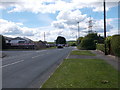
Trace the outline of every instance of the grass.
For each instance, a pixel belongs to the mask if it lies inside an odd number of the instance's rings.
[[[114,69],[111,65],[107,64],[105,61],[98,59],[65,59],[63,63],[55,72],[44,84],[42,87],[43,88],[118,88],[118,71]]]
[[[72,51],[70,55],[85,55],[90,56],[94,56],[96,55],[91,52],[86,50],[74,50],[76,51]]]

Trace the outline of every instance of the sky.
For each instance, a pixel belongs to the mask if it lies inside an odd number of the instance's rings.
[[[76,22],[79,22],[79,26],[80,34],[79,36],[86,36],[89,29],[88,27],[89,25],[89,20],[92,20],[92,30],[96,32],[102,36],[104,35],[104,23],[103,18],[104,20],[103,5],[103,0],[1,0],[0,3],[0,34],[10,37],[26,37],[31,39],[35,41],[44,40],[44,32],[45,34],[45,40],[49,42],[54,42],[54,40],[56,40],[58,36],[62,36],[66,38],[67,41],[71,40],[75,40],[78,36],[78,23]],[[120,0],[110,0],[108,1],[106,0],[106,11],[107,31],[107,36],[118,34],[118,20],[120,19],[118,16],[118,5],[119,7],[118,1]]]

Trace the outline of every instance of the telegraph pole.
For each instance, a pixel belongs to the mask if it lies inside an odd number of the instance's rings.
[[[107,49],[105,41],[106,37],[106,5],[105,0],[104,1],[104,43],[105,51],[105,55],[107,55],[107,50],[106,47]]]

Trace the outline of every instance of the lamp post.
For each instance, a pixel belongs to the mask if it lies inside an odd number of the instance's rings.
[[[79,37],[79,22],[77,22],[78,24],[78,39]]]
[[[106,34],[106,5],[105,0],[104,1],[104,43],[105,51],[105,55],[107,55],[106,42],[105,44]]]

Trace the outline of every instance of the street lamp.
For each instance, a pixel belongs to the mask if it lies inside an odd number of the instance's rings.
[[[77,22],[78,24],[78,39],[79,37],[79,23],[81,22]]]

